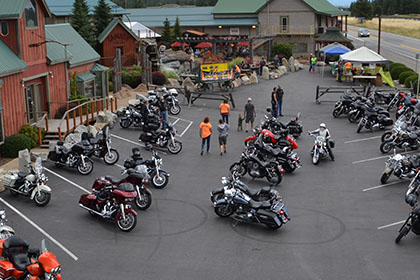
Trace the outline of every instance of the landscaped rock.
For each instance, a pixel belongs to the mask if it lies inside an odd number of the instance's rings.
[[[114,128],[113,127],[117,120],[118,116],[110,111],[111,110],[107,110],[105,111],[106,119],[106,123],[108,124],[110,128]]]
[[[19,166],[19,171],[30,173],[31,170],[28,168],[28,164],[31,164],[31,159],[30,154],[28,149],[26,149],[18,152]]]
[[[264,66],[262,70],[262,72],[261,79],[268,80],[269,80],[270,76],[269,78],[269,68],[266,66]]]
[[[232,86],[235,88],[239,87],[238,81],[236,80],[235,79],[232,83]]]
[[[295,72],[296,71],[295,64],[295,60],[293,56],[290,57],[288,63],[289,61],[289,67],[291,72]]]
[[[258,78],[256,72],[253,72],[250,76],[250,80],[251,84],[257,84],[258,82]]]
[[[178,80],[172,78],[168,78],[168,81],[171,86],[177,86],[175,87],[179,86],[179,84]]]
[[[164,63],[162,66],[166,68],[169,68],[178,69],[181,65],[180,61],[170,61],[172,62]]]
[[[190,78],[188,77],[184,79],[182,83],[183,88],[184,87],[186,86],[189,91],[193,91],[194,89],[194,84]]]
[[[285,66],[287,69],[287,71],[290,71],[290,67],[289,63],[287,59],[283,57],[282,60],[282,66]]]
[[[242,78],[241,76],[242,83],[243,85],[247,85],[251,84],[251,82],[249,78],[247,76],[243,76]]]
[[[295,65],[296,71],[300,71],[298,70],[303,69],[303,65],[297,60],[295,60]]]
[[[105,112],[101,111],[97,114],[96,121],[99,123],[106,123],[106,117]]]
[[[243,81],[239,78],[238,78],[236,79],[235,80],[236,84],[237,82],[238,87],[241,86],[242,82]]]
[[[146,85],[142,83],[143,84],[139,84],[134,90],[134,92],[148,93],[147,92],[147,87]]]
[[[174,51],[170,49],[168,49],[162,54],[161,55],[161,60],[163,64],[168,63],[174,61],[179,61],[183,62],[188,61],[190,60],[190,56],[186,53],[183,51]]]

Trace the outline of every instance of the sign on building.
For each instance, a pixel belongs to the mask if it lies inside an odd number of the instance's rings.
[[[225,80],[229,80],[233,79],[233,69],[229,70],[228,65],[227,63],[217,63],[213,64],[203,64],[200,66],[201,70],[201,80],[204,81],[212,81]]]
[[[230,35],[235,36],[239,36],[240,34],[240,28],[238,27],[231,27],[230,30]]]

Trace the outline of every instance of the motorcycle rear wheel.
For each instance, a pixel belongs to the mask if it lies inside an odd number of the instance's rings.
[[[395,240],[395,243],[398,244],[402,238],[408,234],[409,230],[409,229],[406,225],[399,233]]]
[[[138,209],[143,211],[147,209],[151,206],[152,202],[152,196],[148,193],[144,191],[140,191],[143,198],[142,200],[137,196],[135,203]]]
[[[119,155],[118,151],[114,149],[110,149],[110,152],[108,152],[104,155],[103,159],[106,164],[109,165],[114,165],[119,159]]]
[[[126,220],[123,219],[123,215],[121,214],[117,222],[116,223],[118,227],[121,231],[127,232],[130,231],[135,228],[137,221],[137,217],[132,213],[125,213]]]
[[[51,193],[43,192],[45,191],[41,191],[36,194],[35,193],[34,200],[35,204],[40,207],[43,207],[48,204],[51,198]]]
[[[90,174],[93,170],[93,163],[89,158],[85,159],[85,166],[84,166],[81,164],[77,166],[77,171],[82,175],[86,175]]]
[[[383,153],[389,153],[392,149],[393,148],[390,142],[383,142],[380,146],[380,151]]]
[[[181,108],[179,104],[175,104],[174,106],[171,106],[169,111],[171,114],[172,115],[177,115],[181,112]]]
[[[131,124],[132,123],[128,120],[124,120],[120,121],[120,126],[123,128],[129,128]]]
[[[172,141],[169,141],[167,146],[168,150],[171,154],[178,154],[182,149],[182,143],[180,141],[176,140],[174,140],[174,144],[173,145]]]
[[[223,205],[215,207],[215,212],[218,216],[223,217],[228,217],[232,215],[234,211],[233,207],[229,204],[225,204],[227,205]]]

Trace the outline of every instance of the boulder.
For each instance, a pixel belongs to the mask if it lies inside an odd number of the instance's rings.
[[[183,62],[188,61],[190,60],[190,56],[186,53],[182,51],[174,51],[170,49],[168,49],[162,54],[161,55],[161,60],[163,64],[168,63],[174,61],[178,61]]]
[[[143,84],[139,84],[134,90],[134,92],[138,92],[147,93],[147,87],[146,85],[142,83]]]
[[[247,85],[251,84],[251,82],[249,78],[247,76],[243,76],[242,78],[241,76],[242,83],[243,85]]]
[[[258,78],[256,72],[253,72],[250,76],[250,80],[251,84],[257,84],[258,82]]]
[[[139,102],[140,101],[146,101],[147,99],[147,97],[142,93],[136,93],[136,104],[133,105],[137,105]]]
[[[296,71],[295,64],[295,60],[293,56],[290,57],[288,63],[289,61],[289,67],[291,72],[295,72]]]
[[[266,66],[264,66],[262,70],[262,72],[261,79],[268,80],[269,80],[269,68]]]
[[[115,93],[114,92],[114,97],[118,99],[122,99],[123,98],[120,91],[119,91]]]
[[[181,66],[181,62],[177,60],[176,61],[172,61],[167,63],[164,63],[162,66],[166,68],[170,68],[177,69]]]
[[[281,76],[273,72],[270,72],[270,76],[269,74],[271,80],[272,79],[277,79]]]
[[[288,71],[287,67],[285,66],[280,66],[278,70],[280,71],[281,75],[283,75],[287,73]]]
[[[30,153],[28,149],[26,149],[18,152],[19,167],[19,171],[30,173],[31,170],[27,167],[29,163],[30,164],[31,164],[31,160]]]
[[[287,59],[283,57],[282,60],[282,66],[285,66],[287,69],[288,72],[290,70],[290,66],[288,60]]]
[[[106,110],[105,113],[106,119],[106,123],[110,126],[108,127],[113,128],[115,123],[116,123],[118,116],[110,111],[111,110]]]
[[[168,78],[168,81],[171,86],[179,86],[179,84],[178,80],[172,78]]]
[[[295,60],[295,65],[296,71],[300,71],[298,70],[303,69],[303,65],[297,60]]]
[[[194,89],[194,84],[190,78],[188,77],[184,79],[182,83],[183,88],[184,87],[186,86],[189,91],[193,91]]]
[[[241,86],[242,82],[243,81],[239,78],[238,78],[234,80],[236,81],[234,82],[236,82],[238,86]]]
[[[232,82],[232,86],[235,88],[239,87],[241,85],[239,85],[237,80],[235,80]]]

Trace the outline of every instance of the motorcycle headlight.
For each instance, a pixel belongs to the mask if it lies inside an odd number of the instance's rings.
[[[229,184],[229,182],[228,178],[224,177],[222,177],[221,182],[224,186],[225,185]]]

